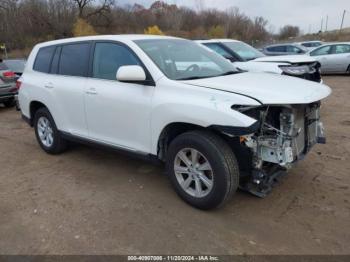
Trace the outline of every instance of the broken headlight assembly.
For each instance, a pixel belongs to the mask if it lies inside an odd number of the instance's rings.
[[[316,72],[316,70],[314,66],[304,65],[296,65],[298,66],[290,65],[284,65],[278,67],[284,72],[282,73],[289,75],[293,75],[298,76],[308,74],[312,74]]]

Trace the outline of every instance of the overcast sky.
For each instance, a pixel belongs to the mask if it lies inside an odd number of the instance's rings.
[[[324,28],[325,30],[327,14],[328,16],[328,30],[339,29],[341,22],[342,14],[344,9],[348,10],[345,17],[344,27],[350,27],[350,0],[166,0],[167,3],[174,3],[178,5],[191,7],[195,9],[198,8],[198,3],[199,1],[203,2],[203,6],[207,8],[216,8],[222,10],[235,6],[247,15],[251,17],[262,16],[269,21],[269,29],[273,29],[275,32],[279,30],[279,28],[286,24],[297,25],[307,34],[311,27],[311,32],[316,32],[320,30],[322,17],[324,18],[323,30]],[[116,0],[120,4],[126,4],[140,3],[147,7],[156,0]]]

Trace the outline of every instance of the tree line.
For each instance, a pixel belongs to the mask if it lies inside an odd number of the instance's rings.
[[[148,9],[139,4],[119,6],[114,0],[0,0],[0,43],[5,43],[8,49],[19,49],[30,48],[38,42],[81,35],[98,34],[153,33],[160,33],[192,39],[215,38],[232,38],[255,44],[269,41],[273,38],[279,37],[286,38],[300,34],[299,28],[288,30],[282,27],[280,36],[275,36],[267,29],[268,21],[262,17],[250,18],[237,8],[231,7],[224,11],[200,8],[196,11],[186,7],[181,7],[156,0]]]

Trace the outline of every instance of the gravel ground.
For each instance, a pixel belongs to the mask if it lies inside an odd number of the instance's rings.
[[[47,155],[39,148],[32,129],[21,120],[20,114],[13,109],[0,108],[0,254],[200,254],[350,254],[350,102],[350,76],[328,76],[324,81],[333,88],[333,94],[323,103],[322,114],[326,129],[328,145],[316,145],[304,161],[300,162],[266,199],[259,199],[240,191],[224,208],[209,212],[199,211],[187,205],[178,198],[170,186],[162,167],[111,152],[82,146],[75,146],[65,154],[58,156]]]

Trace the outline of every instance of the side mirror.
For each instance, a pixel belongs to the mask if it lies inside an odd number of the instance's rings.
[[[118,81],[125,82],[141,82],[146,80],[146,74],[144,70],[141,66],[135,65],[128,65],[126,66],[121,66],[118,70],[116,74],[116,78]]]

